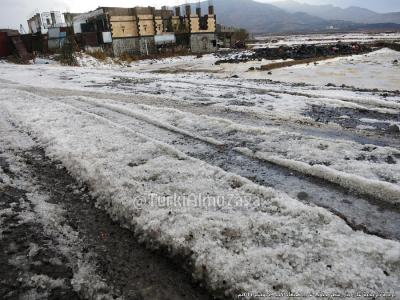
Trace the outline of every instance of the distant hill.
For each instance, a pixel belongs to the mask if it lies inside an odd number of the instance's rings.
[[[385,20],[385,22],[397,23],[400,24],[400,12],[392,12],[394,13],[390,13],[380,14],[381,17],[379,18],[381,21]],[[376,22],[376,20],[373,21]]]
[[[274,6],[278,7],[290,13],[302,12],[319,17],[326,20],[338,20],[369,24],[374,23],[400,23],[400,12],[380,14],[368,9],[353,6],[346,8],[342,8],[331,5],[311,5],[291,0],[273,2]]]
[[[254,33],[275,32],[306,31],[325,28],[330,24],[326,20],[300,12],[296,13],[289,13],[282,9],[270,4],[257,2],[252,0],[214,0],[218,22],[227,25],[245,28]],[[206,1],[201,3],[202,9],[207,9],[208,2]],[[192,4],[192,8],[196,8],[196,4]]]
[[[244,28],[253,33],[285,33],[318,32],[330,30],[345,30],[374,29],[374,25],[366,25],[373,23],[385,23],[376,25],[376,29],[398,29],[400,26],[387,23],[397,23],[398,13],[386,14],[379,14],[369,10],[356,7],[351,7],[347,9],[343,9],[329,5],[322,5],[322,6],[302,4],[294,1],[284,1],[272,4],[258,2],[253,0],[214,0],[217,17],[217,22],[228,26],[232,26]],[[207,12],[208,1],[202,1],[201,5],[203,12]],[[193,11],[197,6],[196,2],[192,4]]]

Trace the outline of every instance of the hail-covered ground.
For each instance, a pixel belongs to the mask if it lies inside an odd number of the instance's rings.
[[[265,72],[248,69],[275,62],[265,60],[238,64],[213,64],[221,57],[238,53],[180,57],[120,64],[112,60],[100,61],[83,54],[77,57],[81,67],[65,67],[41,58],[31,65],[0,64],[0,249],[0,260],[8,271],[0,276],[1,298],[10,299],[16,295],[30,299],[71,299],[80,298],[103,299],[208,299],[214,296],[232,298],[288,298],[295,295],[310,299],[332,295],[360,299],[400,297],[400,52],[382,49],[365,55],[337,58],[309,65],[301,65]],[[141,245],[157,251],[149,255]],[[206,288],[198,289],[191,279]],[[27,227],[33,232],[26,237]]]

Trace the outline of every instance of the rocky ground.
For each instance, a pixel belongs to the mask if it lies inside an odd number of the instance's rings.
[[[323,57],[334,57],[338,56],[364,54],[380,48],[384,48],[386,44],[384,43],[378,47],[370,44],[352,43],[335,43],[337,44],[321,45],[300,45],[286,46],[263,48],[258,48],[254,50],[254,53],[249,54],[239,55],[234,58],[222,59],[216,62],[217,65],[225,63],[241,63],[250,61],[266,59],[271,60],[283,59],[284,60],[291,59],[295,60],[316,59]]]

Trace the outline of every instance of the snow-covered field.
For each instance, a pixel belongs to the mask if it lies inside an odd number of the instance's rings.
[[[22,65],[0,64],[0,118],[32,136],[51,158],[61,161],[71,174],[89,186],[98,206],[107,211],[114,220],[131,229],[150,247],[167,249],[171,255],[189,258],[193,277],[206,283],[208,288],[234,298],[242,293],[271,294],[273,299],[291,292],[318,299],[317,292],[355,295],[360,292],[400,294],[400,229],[399,225],[400,179],[400,95],[396,90],[400,89],[399,65],[392,63],[400,54],[387,48],[367,55],[328,60],[316,66],[299,66],[276,70],[270,76],[259,71],[248,72],[249,67],[267,62],[214,66],[217,57],[210,55],[135,62],[126,66],[110,61],[104,63],[85,56],[78,61],[85,67],[64,67],[53,64]],[[283,179],[278,184],[273,174]],[[12,132],[7,142],[13,144]]]
[[[388,49],[383,49],[368,54],[349,57],[336,58],[318,62],[318,64],[301,65],[284,68],[273,71],[272,79],[287,82],[304,82],[317,85],[325,85],[331,83],[337,85],[342,85],[342,84],[354,86],[361,88],[371,89],[375,88],[387,90],[400,90],[400,52]],[[259,76],[251,74],[250,78],[261,78]]]
[[[362,43],[366,43],[380,41],[393,41],[395,42],[400,40],[400,33],[396,32],[397,33],[378,33],[374,34],[368,33],[354,33],[332,34],[320,34],[298,35],[274,36],[260,36],[256,37],[257,43],[249,45],[256,48],[267,47],[278,47],[284,45],[291,45],[314,44],[334,44],[338,42],[351,43],[355,42]]]

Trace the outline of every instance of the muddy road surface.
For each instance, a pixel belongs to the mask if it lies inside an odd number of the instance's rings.
[[[365,145],[366,150],[373,146],[400,148],[399,133],[395,127],[399,122],[398,103],[387,101],[369,91],[349,89],[337,100],[325,86],[322,95],[316,87],[301,86],[280,83],[226,80],[197,81],[189,76],[175,80],[168,77],[155,78],[152,74],[132,78],[110,75],[108,79],[89,70],[66,69],[60,78],[71,83],[75,88],[49,88],[10,81],[0,80],[0,87],[24,93],[29,97],[40,97],[46,101],[68,106],[80,114],[89,114],[108,122],[112,126],[124,127],[156,141],[164,143],[202,162],[246,178],[259,185],[273,188],[311,206],[323,207],[342,219],[354,230],[392,240],[400,241],[400,207],[338,185],[328,181],[241,153],[239,147],[257,148],[257,141],[230,135],[222,130],[212,137],[221,142],[220,146],[201,138],[202,131],[209,129],[199,123],[199,133],[188,132],[178,126],[161,126],[154,122],[103,106],[89,103],[99,99],[116,102],[120,105],[145,105],[162,109],[165,114],[172,111],[228,120],[239,126],[252,126],[262,128],[273,128],[315,138],[338,139]],[[10,119],[0,121],[0,258],[0,299],[7,299],[182,299],[214,299],[210,292],[201,286],[201,282],[193,282],[188,262],[176,257],[167,257],[166,251],[152,251],[139,242],[132,230],[122,228],[119,223],[114,222],[96,202],[86,184],[71,176],[61,163],[46,156],[44,148],[26,128],[19,127]],[[398,165],[400,157],[392,156],[386,164]],[[92,82],[86,82],[84,78],[97,75]],[[54,70],[43,70],[51,75]],[[397,93],[389,97],[397,99]]]
[[[59,162],[50,160],[39,146],[23,151],[9,149],[6,153],[0,154],[0,218],[2,226],[0,233],[0,262],[2,266],[0,273],[0,299],[133,299],[146,299],[150,300],[163,299],[213,299],[208,292],[192,280],[190,274],[176,261],[165,258],[162,252],[151,251],[137,241],[132,231],[122,228],[116,223],[102,210],[95,207],[95,201],[84,184],[78,183]]]

